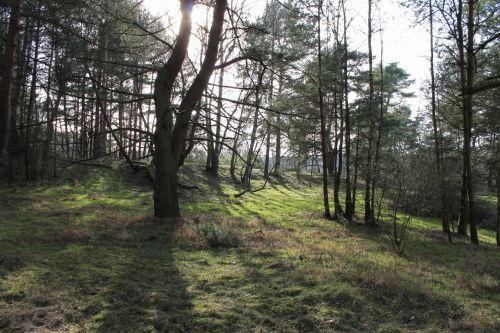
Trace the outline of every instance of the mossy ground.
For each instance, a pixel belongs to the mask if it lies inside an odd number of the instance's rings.
[[[392,248],[388,234],[383,226],[373,229],[360,225],[348,226],[322,219],[321,189],[314,183],[286,182],[269,184],[267,189],[235,198],[238,190],[228,178],[214,179],[199,171],[185,170],[182,182],[198,185],[198,189],[183,190],[183,221],[165,223],[151,217],[152,195],[150,187],[134,175],[102,168],[79,166],[68,170],[65,176],[47,186],[2,187],[0,191],[0,332],[416,332],[500,332],[500,252],[494,245],[493,231],[480,229],[482,246],[472,246],[462,239],[450,245],[439,231],[439,222],[433,219],[413,218],[404,255],[398,255]]]

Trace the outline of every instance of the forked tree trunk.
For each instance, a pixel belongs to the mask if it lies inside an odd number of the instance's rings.
[[[211,29],[210,30],[208,44],[203,63],[190,88],[182,99],[179,109],[176,113],[174,125],[174,112],[172,102],[173,87],[187,53],[192,28],[191,13],[195,0],[181,0],[181,7],[182,17],[178,37],[168,61],[158,73],[155,84],[154,100],[155,100],[157,120],[155,135],[155,152],[154,156],[155,164],[154,207],[154,215],[159,218],[174,217],[180,216],[180,212],[177,189],[178,169],[184,149],[192,111],[198,103],[214,69],[217,58],[218,47],[223,26],[224,14],[226,7],[226,0],[216,0]]]

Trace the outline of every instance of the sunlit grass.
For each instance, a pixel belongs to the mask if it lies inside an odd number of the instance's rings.
[[[186,184],[196,184],[198,189],[182,190],[183,221],[174,226],[151,218],[152,196],[150,185],[125,178],[115,170],[76,166],[47,187],[0,188],[0,331],[13,331],[133,332],[193,331],[198,332],[335,332],[339,331],[400,332],[426,331],[493,332],[500,330],[500,253],[494,246],[493,230],[480,229],[481,247],[470,246],[463,238],[450,245],[441,232],[438,219],[413,217],[404,254],[400,256],[392,249],[387,227],[369,228],[362,225],[347,226],[323,218],[321,189],[317,183],[289,181],[283,184],[271,182],[266,189],[236,198],[241,189],[228,178],[213,179],[199,171],[185,170],[180,180]],[[362,196],[357,201],[358,215],[362,216]]]

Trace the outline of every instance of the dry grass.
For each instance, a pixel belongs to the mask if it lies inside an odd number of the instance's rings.
[[[75,227],[71,226],[66,228],[54,235],[53,241],[56,243],[65,243],[82,242],[86,242],[90,240],[91,236],[90,232],[86,229],[81,227]]]

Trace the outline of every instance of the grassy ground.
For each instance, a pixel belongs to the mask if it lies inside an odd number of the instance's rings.
[[[263,191],[235,198],[236,190],[228,179],[207,178],[200,172],[185,171],[182,182],[198,185],[199,189],[183,190],[183,222],[163,223],[151,217],[152,199],[150,188],[130,173],[125,177],[115,170],[83,166],[69,170],[59,181],[44,187],[3,187],[0,191],[0,332],[416,332],[500,332],[500,251],[493,246],[494,233],[480,229],[482,247],[469,246],[463,239],[450,246],[439,232],[439,223],[431,219],[414,218],[409,230],[409,238],[404,255],[395,254],[384,226],[370,230],[361,225],[345,226],[321,218],[321,192],[317,186],[311,187],[294,183],[275,184]]]

